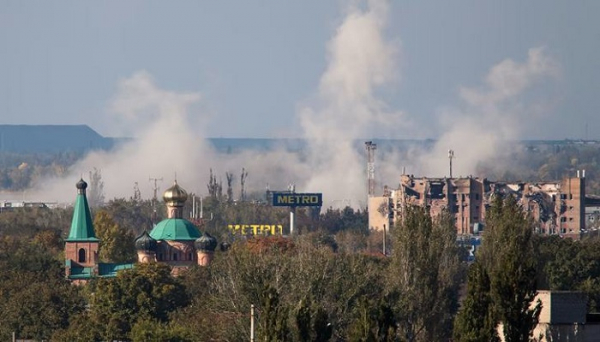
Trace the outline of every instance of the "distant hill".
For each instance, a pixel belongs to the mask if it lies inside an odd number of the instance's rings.
[[[70,152],[83,153],[93,150],[108,150],[120,143],[131,140],[131,138],[113,138],[103,137],[87,125],[0,125],[0,153],[35,154]],[[309,144],[305,139],[239,138],[207,138],[208,142],[220,153],[235,153],[246,150],[265,151],[277,149],[282,149],[293,152],[303,151]],[[392,151],[408,148],[412,146],[420,146],[424,148],[430,148],[435,144],[435,140],[428,139],[422,140],[400,139],[372,139],[381,152]],[[600,141],[594,140],[521,140],[512,143],[522,144],[534,150],[544,147],[554,147],[568,145],[600,145]],[[357,150],[364,150],[364,140],[355,140],[354,145]]]
[[[53,153],[73,151],[74,152],[85,152],[91,150],[103,149],[104,150],[112,148],[115,143],[115,139],[103,137],[86,125],[0,125],[0,152],[23,153]]]

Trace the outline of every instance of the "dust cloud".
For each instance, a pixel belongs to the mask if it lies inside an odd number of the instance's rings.
[[[400,81],[401,44],[397,37],[390,38],[385,35],[388,16],[388,2],[371,0],[365,3],[353,2],[344,9],[344,14],[327,45],[327,65],[314,94],[297,105],[296,119],[307,146],[300,152],[279,148],[267,151],[247,150],[230,153],[217,152],[207,139],[209,116],[201,110],[202,94],[193,92],[185,93],[162,89],[148,72],[140,71],[118,82],[116,94],[109,102],[107,119],[115,123],[115,131],[135,137],[112,151],[92,152],[71,168],[67,176],[40,182],[44,185],[33,197],[51,201],[72,201],[75,194],[74,185],[81,175],[87,180],[87,173],[97,167],[101,172],[106,199],[132,197],[134,184],[138,183],[144,199],[152,196],[150,178],[162,178],[161,190],[166,189],[175,179],[189,192],[205,196],[210,169],[222,181],[225,193],[225,172],[234,174],[234,197],[239,198],[239,178],[242,167],[248,171],[247,194],[263,194],[267,186],[272,190],[286,190],[290,184],[295,184],[297,192],[323,192],[325,207],[340,207],[348,205],[358,208],[366,207],[366,158],[362,142],[371,138],[403,137],[399,132],[410,130],[411,117],[402,111],[391,109],[378,95],[379,90]],[[480,87],[461,87],[459,91],[460,106],[439,109],[440,134],[431,148],[413,147],[400,153],[394,150],[376,154],[377,192],[382,192],[383,183],[395,187],[404,165],[413,173],[431,177],[448,175],[447,149],[454,149],[457,158],[454,176],[474,174],[479,164],[502,155],[504,143],[521,135],[520,127],[535,119],[535,104],[522,103],[522,95],[540,81],[559,75],[559,67],[540,47],[529,50],[527,60],[522,63],[508,59],[492,67]]]

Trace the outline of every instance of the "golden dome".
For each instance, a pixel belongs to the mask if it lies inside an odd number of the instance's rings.
[[[186,191],[179,186],[176,180],[173,186],[169,188],[165,191],[163,195],[163,199],[168,206],[172,206],[177,207],[183,206],[187,199],[187,195]]]

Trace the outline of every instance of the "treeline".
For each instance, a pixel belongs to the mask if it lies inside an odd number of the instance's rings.
[[[587,170],[587,192],[594,194],[600,194],[600,149],[598,145],[578,144],[541,144],[529,146],[525,142],[511,147],[510,163],[500,163],[496,160],[478,165],[475,175],[494,180],[511,181],[544,181],[559,180],[568,175],[573,176],[577,170]],[[68,152],[52,154],[19,154],[4,152],[0,152],[0,190],[19,191],[36,186],[38,181],[47,176],[62,176],[68,173],[69,168],[84,155],[80,152]],[[211,185],[213,191],[218,191],[220,196],[230,199],[247,199],[246,194],[245,182],[247,175],[243,169],[241,174],[225,173],[226,185],[218,184],[216,178],[211,174]],[[240,192],[234,193],[231,185],[233,181],[242,183]]]
[[[9,339],[13,331],[21,338],[67,341],[241,341],[250,339],[250,309],[254,304],[256,341],[446,341],[493,341],[499,337],[495,328],[501,321],[509,341],[528,341],[540,308],[530,304],[537,289],[582,290],[590,296],[590,311],[597,311],[600,298],[600,242],[596,237],[578,241],[533,235],[530,223],[513,199],[497,200],[491,207],[483,244],[477,252],[476,261],[469,266],[465,261],[466,251],[457,246],[454,225],[449,216],[431,217],[423,208],[407,207],[405,219],[391,229],[385,255],[382,250],[382,234],[361,230],[363,215],[350,209],[325,211],[316,220],[307,213],[304,232],[291,238],[275,237],[239,238],[231,240],[231,248],[217,251],[213,263],[207,267],[193,267],[179,277],[171,277],[169,267],[159,264],[139,265],[111,279],[97,279],[83,286],[74,286],[64,278],[63,241],[70,219],[69,210],[25,209],[0,214],[0,313],[0,339]],[[102,260],[129,261],[136,259],[132,245],[134,232],[150,224],[152,203],[129,200],[114,200],[95,211],[95,229],[104,242],[100,251]],[[261,204],[222,204],[222,215],[233,215],[235,211],[267,215]],[[220,239],[232,238],[225,230]]]

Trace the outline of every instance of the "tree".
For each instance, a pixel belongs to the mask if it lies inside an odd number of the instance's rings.
[[[456,230],[450,216],[446,213],[435,219],[431,217],[427,208],[414,206],[408,206],[404,211],[404,215],[391,232],[393,237],[392,269],[390,271],[392,284],[400,294],[400,300],[396,308],[398,313],[399,331],[401,338],[411,341],[437,341],[449,338],[453,316],[457,308],[459,286],[464,273],[462,267],[456,242]]]
[[[489,287],[493,310],[494,321],[502,325],[502,333],[506,341],[529,341],[537,322],[541,308],[541,302],[532,303],[536,295],[536,283],[537,277],[536,262],[532,240],[533,232],[531,222],[512,195],[503,200],[498,194],[494,200],[486,218],[486,229],[484,233],[482,245],[476,256],[482,264],[483,270],[489,277]],[[483,283],[478,286],[472,286],[473,290],[485,291],[485,284]],[[475,317],[464,317],[473,320],[478,319],[485,320],[490,318],[486,315]],[[487,326],[488,322],[477,322],[474,326]],[[485,282],[485,277],[478,277],[480,282]],[[472,296],[481,296],[482,294],[472,293]]]
[[[185,331],[172,327],[165,323],[159,321],[148,319],[141,319],[136,322],[132,328],[130,335],[132,342],[145,342],[150,341],[173,342],[180,342],[195,341],[189,337]]]
[[[289,340],[290,336],[290,331],[288,325],[288,316],[289,310],[280,303],[280,296],[277,290],[273,287],[266,285],[264,289],[259,293],[260,301],[260,309],[258,331],[259,340],[266,342],[284,342]]]
[[[301,301],[295,316],[296,325],[298,332],[298,339],[302,342],[323,342],[328,341],[331,339],[333,332],[333,327],[329,319],[327,312],[320,306],[315,308],[310,296],[305,300]]]
[[[109,201],[102,209],[108,212],[111,218],[121,227],[137,235],[146,229],[151,229],[152,225],[152,220],[154,209],[152,200],[143,200],[137,201],[133,199],[116,198]],[[159,208],[159,214],[157,217],[163,216],[165,209],[163,205]]]
[[[12,237],[1,237],[0,242],[0,310],[2,314],[0,321],[0,340],[9,340],[12,332],[16,332],[19,338],[23,338],[41,340],[50,338],[55,330],[67,328],[72,318],[83,312],[85,303],[78,288],[65,279],[63,268],[64,262],[59,261],[52,245],[47,246],[39,241],[31,241],[27,238],[19,239]]]
[[[104,210],[99,210],[95,216],[94,221],[94,225],[97,236],[100,240],[100,260],[107,262],[123,263],[128,262],[133,262],[136,258],[134,239],[134,237],[131,232],[116,224],[108,212]]]
[[[240,201],[245,201],[246,198],[245,185],[248,175],[247,169],[243,168],[242,167],[240,179],[241,186],[240,197]]]
[[[226,172],[227,190],[227,200],[228,202],[232,202],[233,200],[233,188],[232,190],[233,177],[234,177],[232,173]]]
[[[360,314],[351,327],[350,336],[350,341],[365,342],[388,342],[395,341],[397,322],[392,309],[388,303],[388,298],[381,298],[374,300],[362,299],[359,308]]]
[[[209,194],[211,198],[218,200],[221,200],[222,196],[222,183],[221,181],[217,182],[216,177],[213,173],[213,171],[211,167],[209,177],[209,182],[207,185],[207,189]]]
[[[101,174],[101,170],[94,167],[93,171],[89,171],[90,183],[90,187],[88,196],[88,200],[91,207],[97,207],[103,205],[105,200],[104,193],[104,183]]]
[[[140,320],[155,320],[163,323],[168,322],[169,313],[188,305],[190,300],[184,287],[178,279],[171,276],[171,268],[167,265],[159,263],[151,263],[149,264],[137,264],[135,268],[118,273],[117,278],[98,279],[92,286],[93,295],[90,300],[91,308],[90,316],[91,320],[102,327],[101,338],[107,340],[122,339],[126,338],[135,324]]]
[[[467,295],[456,318],[453,331],[455,341],[460,342],[498,341],[498,337],[496,331],[496,321],[494,316],[492,299],[490,293],[490,279],[485,269],[479,260],[477,260],[470,266],[467,284]]]

